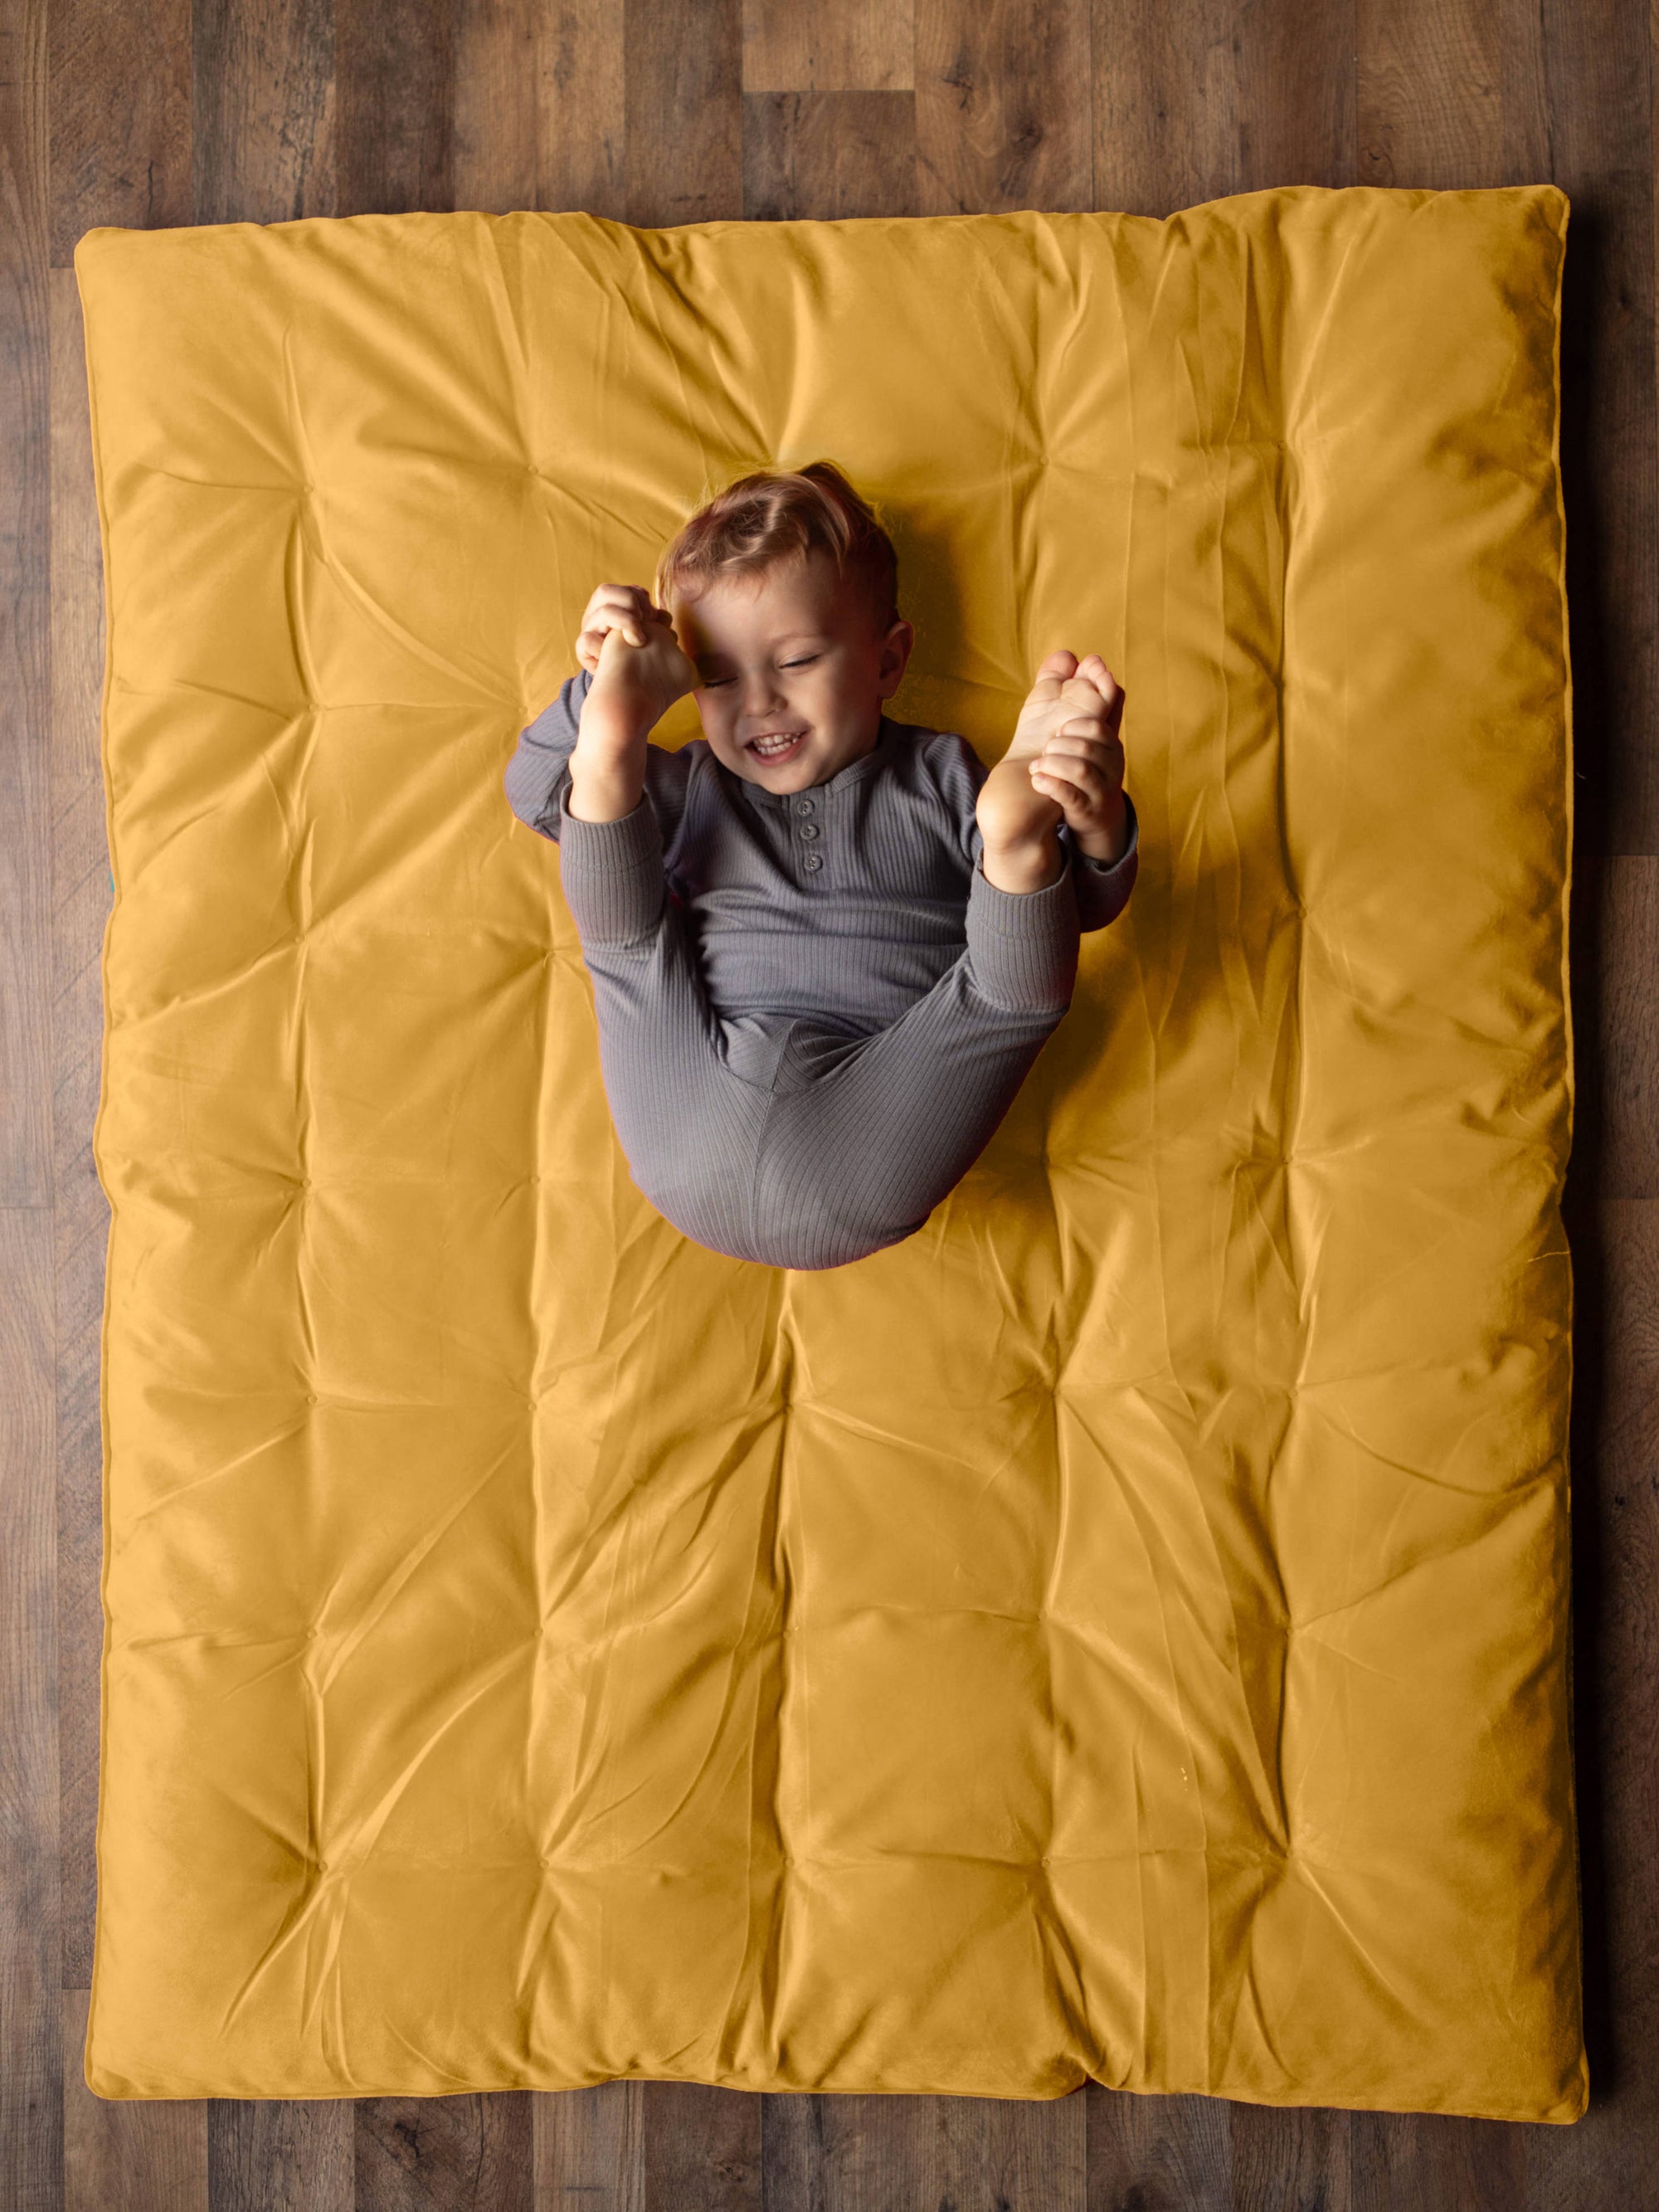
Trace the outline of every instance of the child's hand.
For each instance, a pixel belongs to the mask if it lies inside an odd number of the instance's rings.
[[[1043,660],[1019,717],[1006,758],[1024,761],[1031,788],[1058,803],[1083,853],[1108,862],[1121,858],[1127,845],[1127,819],[1122,789],[1126,760],[1119,733],[1125,696],[1097,653],[1082,659],[1062,648]]]
[[[647,592],[637,586],[601,585],[591,598],[576,643],[577,658],[594,676],[582,709],[585,727],[591,709],[595,723],[603,721],[619,732],[647,733],[678,700],[696,689],[701,678],[678,642],[670,614],[653,605]]]
[[[605,635],[613,629],[621,629],[628,644],[640,648],[647,643],[648,627],[653,619],[665,623],[670,617],[654,607],[647,591],[641,586],[605,584],[594,590],[584,615],[575,648],[579,660],[589,672],[596,673]]]

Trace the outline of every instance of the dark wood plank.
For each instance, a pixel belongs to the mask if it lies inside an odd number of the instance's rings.
[[[47,124],[44,0],[12,0],[0,89],[0,474],[7,518],[0,537],[0,1206],[46,1206],[51,1197],[48,735],[49,689],[49,364],[46,210]]]
[[[64,2212],[208,2212],[207,2104],[202,2100],[111,2100],[94,2096],[85,2082],[83,2060],[89,1992],[77,1989],[64,1992],[62,2027]]]
[[[0,85],[0,475],[7,514],[0,536],[0,2204],[21,2209],[56,2204],[62,2193],[60,1995],[55,1617],[55,1500],[52,1480],[53,1293],[52,1285],[49,892],[50,514],[46,27],[41,0],[12,0],[6,11]]]
[[[1568,1224],[1573,1239],[1577,1334],[1574,1389],[1587,1385],[1581,1418],[1575,1416],[1573,1665],[1587,1951],[1587,2008],[1592,2100],[1587,2115],[1571,2130],[1537,2128],[1523,2131],[1524,2205],[1637,2205],[1659,2172],[1659,1198],[1602,1200],[1588,1194]],[[1606,863],[1616,902],[1620,878],[1652,863]],[[1586,1808],[1585,1775],[1595,1778],[1596,1795]]]
[[[447,210],[453,206],[453,68],[456,0],[334,0],[336,100],[336,213],[344,215]]]
[[[122,4],[122,0],[55,0],[50,13],[51,248],[53,264],[68,265],[79,235],[90,226],[109,224],[148,229],[187,224],[192,220],[191,0],[146,0],[142,9]]]
[[[915,88],[919,213],[1000,212],[1028,207],[1055,211],[1086,210],[1093,204],[1089,0],[1055,0],[1036,10],[1017,0],[915,0]]]
[[[1471,4],[1469,0],[1356,0],[1358,181],[1369,185],[1455,189],[1490,181],[1503,173],[1504,155],[1504,45],[1516,13]]]
[[[1230,2212],[1231,2202],[1231,2121],[1239,2107],[1219,2100],[1193,2096],[1164,2097],[1114,2092],[1093,2083],[1086,2089],[1087,2212]]]
[[[1094,206],[1157,216],[1230,194],[1297,182],[1339,186],[1356,182],[1355,32],[1352,0],[1291,0],[1273,8],[1243,10],[1223,0],[1190,0],[1180,9],[1158,9],[1142,0],[1093,0]]]
[[[629,0],[624,62],[625,219],[632,224],[657,227],[740,218],[743,211],[740,0],[708,0],[693,9],[678,0]]]
[[[209,2198],[212,2212],[355,2212],[354,2107],[350,2100],[214,2100],[209,2106],[208,2136]]]
[[[1358,182],[1382,187],[1453,190],[1543,181],[1549,176],[1550,152],[1544,26],[1536,11],[1511,5],[1494,9],[1476,0],[1357,0]]]
[[[1361,2180],[1352,2171],[1350,2116],[1345,2112],[1236,2103],[1231,2115],[1231,2203],[1235,2212],[1280,2212],[1283,2207],[1350,2206]],[[1390,2199],[1391,2212],[1410,2212],[1407,2201]]]
[[[776,2094],[763,2099],[763,2130],[765,2212],[881,2212],[890,2205],[935,2206],[939,2201],[937,2182],[938,2107],[946,2100],[909,2096]]]
[[[878,216],[908,216],[916,212],[916,146],[915,98],[909,92],[827,92],[746,94],[744,101],[744,213],[749,220],[842,219]]]
[[[625,219],[624,161],[625,108],[623,0],[574,0],[551,9],[533,0],[459,0],[456,38],[455,205],[503,214],[517,209],[579,210],[615,220]]]
[[[1103,210],[1158,216],[1236,191],[1241,170],[1237,81],[1243,44],[1260,19],[1243,15],[1229,0],[1188,0],[1182,8],[1160,9],[1134,0],[1093,0],[1093,206]]]
[[[775,0],[743,0],[743,86],[746,92],[894,92],[912,89],[914,79],[914,0],[805,0],[805,4],[779,6]]]
[[[54,1211],[56,1327],[57,1627],[64,1985],[89,1986],[94,1936],[101,1641],[102,1446],[100,1369],[104,1269],[109,1216],[91,1148],[100,1093],[102,1039],[101,945],[111,902],[100,731],[103,658],[102,578],[79,299],[72,270],[53,270],[51,289],[52,672],[51,763]]]
[[[1571,198],[1564,293],[1562,461],[1567,506],[1567,557],[1581,849],[1621,854],[1659,854],[1659,750],[1654,744],[1656,629],[1659,624],[1659,428],[1656,428],[1653,149],[1649,22],[1626,0],[1545,0],[1540,14],[1551,177]]]
[[[254,8],[240,0],[193,0],[193,195],[195,221],[271,222],[335,213],[333,0],[263,0]]]
[[[1080,2093],[1053,2101],[918,2096],[775,2095],[764,2099],[763,2145],[766,2211],[885,2212],[889,2207],[951,2205],[953,2212],[1085,2212],[1087,2101]]]
[[[456,208],[500,214],[540,206],[538,176],[538,116],[543,30],[553,31],[536,0],[458,0],[454,39],[453,197]]]
[[[645,2199],[644,2085],[633,2081],[616,2081],[590,2088],[537,2096],[533,2100],[536,2212],[643,2212]]]
[[[1602,1199],[1659,1198],[1659,1024],[1653,1019],[1655,979],[1659,976],[1659,860],[1638,856],[1605,860],[1581,881],[1582,896],[1595,902],[1600,945],[1575,946],[1574,997],[1583,1000],[1585,1036],[1579,1104],[1587,1143],[1594,1136],[1601,1150],[1596,1187]],[[1589,958],[1598,957],[1595,974],[1589,972]]]
[[[43,1209],[0,1209],[0,2207],[23,2209],[54,2204],[61,2190],[58,1846],[53,1612],[54,1506],[51,1493],[52,1311],[50,1215]]]
[[[532,2098],[526,2093],[358,2100],[355,2109],[355,2212],[533,2212],[534,2178]]]
[[[961,2212],[1085,2212],[1087,2177],[1086,2097],[1080,2092],[1056,2100],[996,2100],[955,2097],[927,2100],[936,2113],[937,2177],[933,2203],[949,2203]]]
[[[644,2212],[761,2212],[762,2197],[763,2099],[751,2094],[691,2084],[650,2082],[643,2087]]]

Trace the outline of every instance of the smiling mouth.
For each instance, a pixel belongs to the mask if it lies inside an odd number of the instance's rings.
[[[747,743],[747,747],[758,759],[767,763],[775,763],[791,757],[804,744],[807,732],[789,733],[768,733]]]

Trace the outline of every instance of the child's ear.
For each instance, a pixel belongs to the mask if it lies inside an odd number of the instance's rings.
[[[893,624],[882,641],[878,664],[884,698],[891,696],[902,680],[914,645],[915,634],[912,624],[901,618]]]

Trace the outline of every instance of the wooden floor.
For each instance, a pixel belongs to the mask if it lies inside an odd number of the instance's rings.
[[[582,2206],[584,2212],[984,2212],[1483,2207],[1483,2212],[1659,2209],[1659,744],[1655,734],[1656,468],[1652,27],[1632,0],[0,0],[0,2207],[151,2210]],[[1157,214],[1232,191],[1297,181],[1457,187],[1549,179],[1570,193],[1565,439],[1578,770],[1573,965],[1580,1115],[1568,1196],[1578,1298],[1574,1418],[1575,1684],[1593,2107],[1571,2130],[1127,2097],[1091,2088],[1054,2104],[788,2097],[621,2084],[586,2094],[325,2105],[100,2103],[80,2072],[94,1921],[100,1534],[98,1341],[106,1217],[89,1152],[100,1034],[98,958],[108,894],[98,749],[101,588],[72,247],[89,225],[166,226],[379,210],[580,207],[634,222],[1091,207]]]

